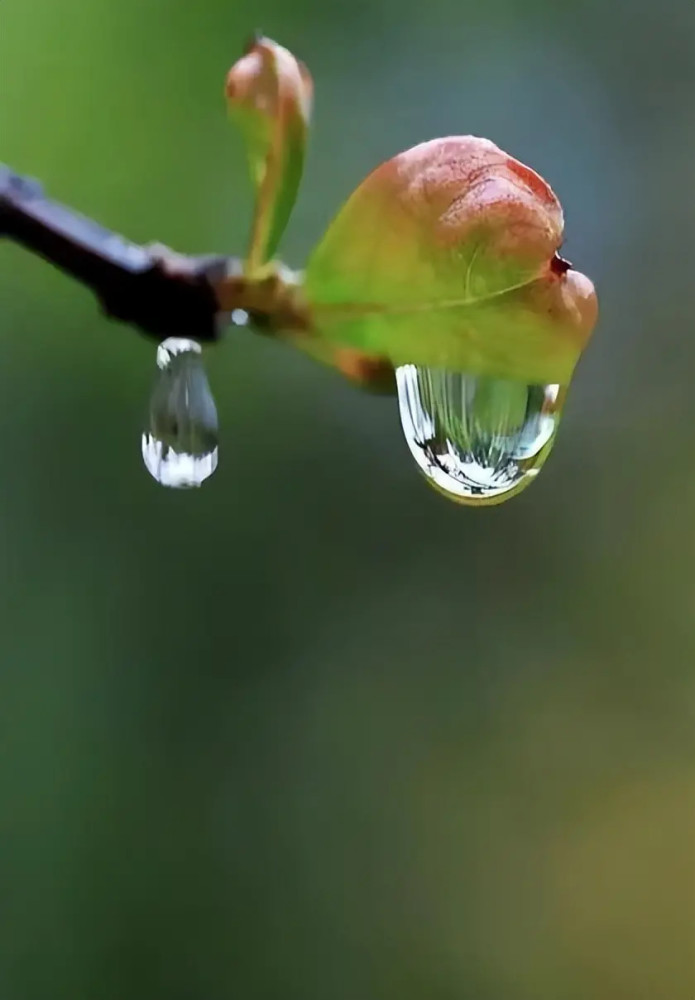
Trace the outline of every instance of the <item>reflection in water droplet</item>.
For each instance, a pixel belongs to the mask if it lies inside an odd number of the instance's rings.
[[[431,484],[451,499],[468,505],[489,505],[499,503],[518,493],[533,481],[551,450],[566,392],[560,385],[530,385],[514,380],[480,377],[405,364],[396,371],[402,427],[412,455]]]
[[[150,398],[149,428],[142,434],[142,455],[148,471],[162,485],[177,488],[197,487],[216,470],[218,459],[218,420],[215,404],[203,366],[200,346],[193,341],[179,338],[170,338],[159,345],[157,352],[157,364],[160,370]]]

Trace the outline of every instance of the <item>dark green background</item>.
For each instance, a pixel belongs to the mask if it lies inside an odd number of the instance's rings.
[[[693,661],[695,652],[695,4],[690,0],[593,0],[583,3],[446,0],[330,3],[325,0],[3,0],[0,9],[0,159],[43,180],[52,193],[137,240],[157,239],[188,252],[241,250],[249,222],[250,195],[239,141],[225,120],[222,79],[250,30],[260,27],[306,60],[317,82],[315,127],[303,192],[282,252],[299,266],[340,202],[375,163],[420,140],[461,131],[487,135],[546,175],[563,200],[568,221],[567,255],[597,280],[603,311],[598,333],[578,371],[554,455],[534,487],[504,507],[481,511],[456,508],[426,488],[409,460],[393,401],[369,398],[290,350],[239,330],[207,357],[224,430],[219,471],[198,493],[176,493],[159,488],[140,466],[139,437],[154,369],[154,344],[102,319],[88,293],[14,246],[0,246],[0,427],[0,997],[12,1000],[692,1000],[695,992],[695,774]]]

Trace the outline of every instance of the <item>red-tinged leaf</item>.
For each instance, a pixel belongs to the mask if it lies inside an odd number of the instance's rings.
[[[313,85],[307,68],[286,49],[267,38],[258,38],[251,43],[243,56],[230,70],[226,82],[226,97],[232,118],[237,121],[245,138],[251,175],[257,193],[247,265],[248,273],[254,273],[272,258],[290,216],[297,194],[302,173],[312,101]]]
[[[468,136],[434,140],[412,148],[380,166],[358,188],[338,214],[308,263],[304,291],[320,338],[390,361],[394,366],[409,363],[541,383],[567,383],[597,319],[597,303],[592,283],[556,256],[563,236],[563,214],[555,194],[542,178],[486,140]]]

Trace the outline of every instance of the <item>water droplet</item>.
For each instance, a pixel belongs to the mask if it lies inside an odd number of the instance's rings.
[[[551,450],[565,396],[565,390],[559,385],[529,385],[519,381],[467,375],[439,369],[405,365],[396,370],[401,422],[411,452],[421,470],[433,486],[451,499],[468,505],[489,505],[499,503],[518,493],[533,481]]]
[[[148,471],[162,485],[177,488],[197,487],[216,470],[218,459],[218,421],[216,408],[202,361],[200,346],[195,341],[179,338],[170,338],[159,345],[157,352],[157,364],[160,370],[150,398],[149,428],[142,434],[142,455]]]
[[[249,314],[245,309],[237,308],[231,311],[231,321],[233,325],[240,326],[247,326],[249,322]]]

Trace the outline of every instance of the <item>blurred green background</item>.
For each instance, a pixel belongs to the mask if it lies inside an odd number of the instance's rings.
[[[310,0],[3,0],[0,10],[0,160],[43,180],[50,192],[138,241],[158,240],[188,252],[241,250],[251,211],[241,144],[225,119],[223,78],[249,32],[260,27],[309,63],[317,85],[315,127],[303,192],[282,250],[287,263],[299,266],[343,198],[376,163],[421,140],[454,132],[486,135],[548,177],[563,201],[568,221],[567,256],[597,281],[603,309],[599,330],[577,373],[554,455],[535,486],[503,507],[459,509],[425,487],[408,456],[393,400],[370,398],[291,350],[239,330],[207,356],[223,428],[220,469],[201,491],[178,493],[157,487],[140,464],[139,439],[154,371],[154,344],[100,318],[90,294],[15,246],[0,245],[0,419],[4,428],[0,485],[0,997],[4,1000],[229,1000],[692,1000],[695,995],[695,336],[695,251],[695,4],[690,0],[593,0],[578,5],[534,0],[359,0],[343,5]]]

